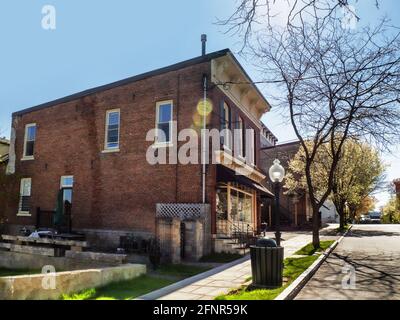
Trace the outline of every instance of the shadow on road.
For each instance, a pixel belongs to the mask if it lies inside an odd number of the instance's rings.
[[[388,236],[400,236],[400,233],[398,232],[383,231],[377,230],[361,230],[357,229],[359,230],[350,230],[346,237],[369,237]]]

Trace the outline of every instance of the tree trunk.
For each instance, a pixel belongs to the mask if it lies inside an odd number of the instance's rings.
[[[340,210],[343,212],[339,213],[340,219],[340,229],[343,230],[345,226],[345,215],[344,210]]]
[[[336,209],[340,218],[340,229],[343,230],[345,225],[345,203],[342,201],[334,201]]]
[[[315,249],[317,249],[320,247],[319,228],[320,230],[319,215],[319,209],[317,205],[314,205],[313,208],[313,240],[312,242]]]

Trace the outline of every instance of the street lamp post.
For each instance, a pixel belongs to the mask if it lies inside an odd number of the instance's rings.
[[[279,201],[280,189],[280,185],[283,180],[285,175],[285,171],[283,167],[280,165],[280,161],[277,159],[275,159],[272,166],[270,167],[269,172],[269,176],[274,186],[275,200],[275,226],[276,230],[275,235],[278,248],[280,245],[281,236],[280,227],[280,208]]]

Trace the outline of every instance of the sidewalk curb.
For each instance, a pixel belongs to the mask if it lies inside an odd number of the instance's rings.
[[[222,265],[207,271],[188,278],[182,280],[177,282],[170,285],[144,295],[138,297],[133,300],[156,300],[173,292],[203,279],[211,276],[221,272],[234,266],[245,262],[250,259],[250,255],[248,254],[243,257],[228,263]]]
[[[337,246],[344,238],[352,228],[351,225],[348,230],[337,240],[323,253],[321,255],[314,263],[297,278],[278,296],[273,300],[293,300],[300,291],[307,283],[316,272],[323,263],[334,250]]]

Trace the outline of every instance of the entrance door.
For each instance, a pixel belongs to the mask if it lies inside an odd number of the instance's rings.
[[[72,203],[73,189],[73,185],[74,181],[73,176],[61,176],[60,188],[62,195],[62,211],[64,219],[63,225],[66,229],[65,231],[70,233],[72,230],[72,218],[71,213]]]
[[[72,205],[72,201],[73,181],[73,176],[62,176],[61,178],[60,189],[62,190],[63,196],[63,202],[65,208],[65,204],[70,205]]]

